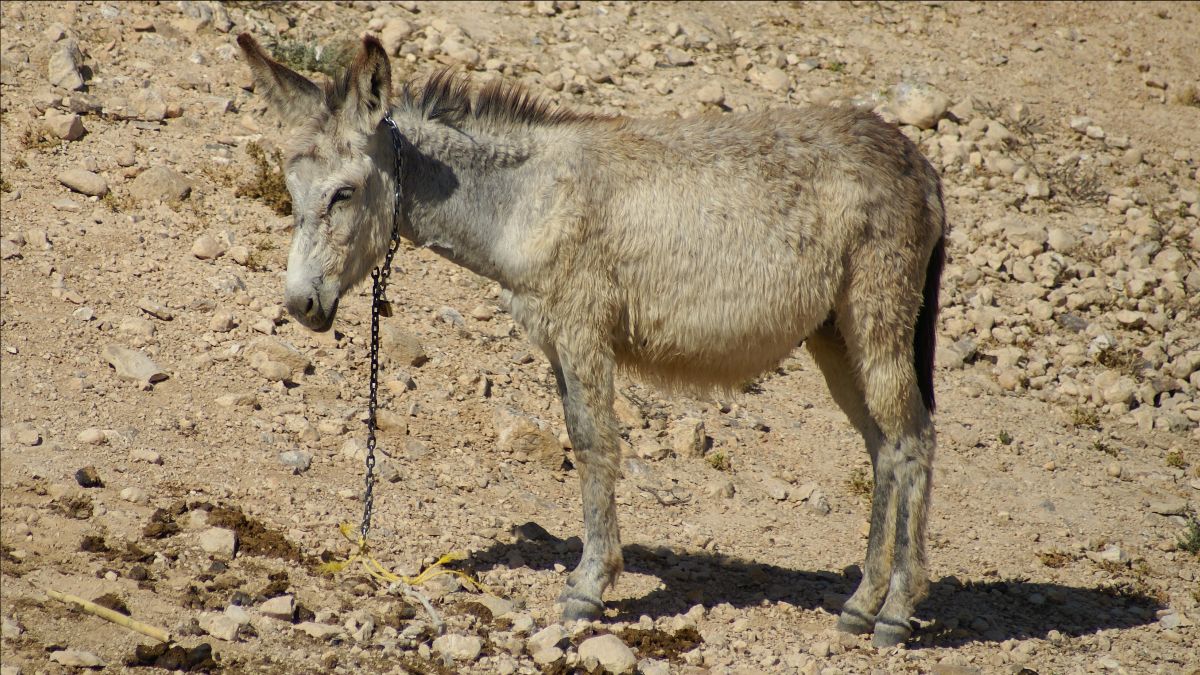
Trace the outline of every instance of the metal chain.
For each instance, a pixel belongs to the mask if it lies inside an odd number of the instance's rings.
[[[379,317],[391,317],[391,307],[385,296],[393,258],[399,244],[399,225],[402,214],[402,192],[401,181],[402,155],[404,139],[389,111],[382,121],[388,125],[395,152],[395,200],[392,230],[387,252],[382,265],[374,268],[371,273],[373,284],[372,291],[369,388],[367,450],[365,462],[366,468],[363,517],[360,527],[360,542],[365,545],[371,526],[374,507],[375,458],[377,420],[377,398],[379,359]]]

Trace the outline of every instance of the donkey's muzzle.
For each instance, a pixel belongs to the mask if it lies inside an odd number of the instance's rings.
[[[306,293],[294,294],[286,294],[285,301],[286,306],[292,317],[307,328],[317,332],[324,332],[330,329],[336,314],[338,300],[336,296],[328,305],[324,304],[315,288]]]

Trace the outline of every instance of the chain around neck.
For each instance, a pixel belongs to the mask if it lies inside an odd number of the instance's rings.
[[[365,461],[366,469],[363,518],[360,527],[360,542],[364,547],[370,530],[373,513],[373,492],[376,480],[374,469],[376,462],[375,458],[377,419],[377,401],[379,358],[379,318],[391,316],[391,306],[386,297],[386,289],[391,270],[392,260],[398,246],[400,221],[403,216],[402,181],[403,152],[405,140],[389,111],[383,119],[392,141],[395,159],[394,169],[395,191],[394,213],[390,239],[383,263],[373,269],[371,275],[373,283],[372,291],[369,388],[367,449]]]

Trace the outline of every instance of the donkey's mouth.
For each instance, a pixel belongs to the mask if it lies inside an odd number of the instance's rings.
[[[314,297],[302,308],[288,302],[289,312],[295,320],[307,328],[315,332],[326,332],[332,327],[337,311],[340,298],[335,297],[327,308],[323,306],[318,297]]]

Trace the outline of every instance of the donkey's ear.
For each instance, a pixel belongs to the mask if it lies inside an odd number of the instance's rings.
[[[285,125],[294,126],[304,121],[320,110],[324,103],[324,95],[321,88],[303,76],[270,58],[257,42],[247,33],[242,33],[236,38],[250,66],[255,84],[255,90],[266,98],[270,109],[280,116]]]
[[[388,109],[390,105],[392,87],[390,62],[385,49],[377,38],[369,35],[364,37],[362,47],[346,75],[345,100],[342,105],[343,114],[355,116],[354,122],[368,129],[373,129]]]

